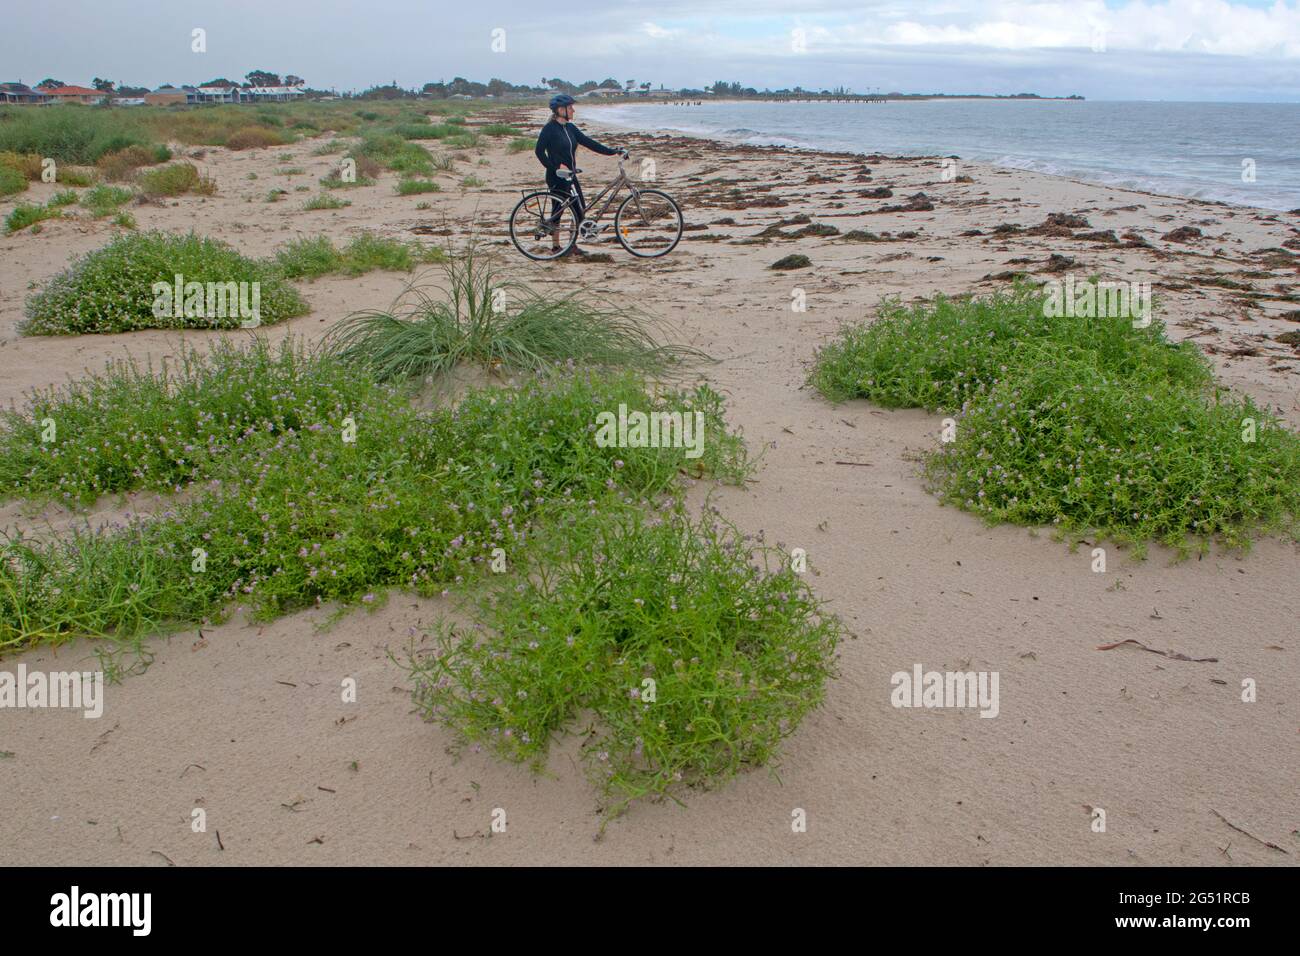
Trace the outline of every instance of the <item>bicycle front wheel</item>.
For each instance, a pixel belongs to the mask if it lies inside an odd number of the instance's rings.
[[[573,207],[563,198],[545,190],[526,195],[515,207],[509,221],[510,236],[516,248],[525,256],[536,261],[545,261],[558,258],[568,252],[578,238],[578,219]]]
[[[639,257],[656,257],[664,255],[673,250],[680,240],[684,227],[682,214],[674,199],[659,190],[638,190],[624,200],[617,210],[614,223],[619,241],[627,251]]]

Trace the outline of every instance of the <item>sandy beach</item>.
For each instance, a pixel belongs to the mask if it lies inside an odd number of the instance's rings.
[[[994,291],[1018,274],[1150,282],[1172,338],[1195,340],[1222,379],[1300,427],[1300,347],[1276,339],[1300,328],[1300,215],[1164,197],[975,163],[734,145],[664,133],[632,133],[579,119],[588,135],[632,150],[631,170],[652,159],[658,186],[679,199],[688,228],[679,247],[663,260],[634,260],[608,236],[585,247],[612,260],[530,263],[510,247],[505,222],[521,191],[541,187],[537,159],[492,139],[438,178],[442,192],[398,197],[390,171],[332,212],[262,201],[270,184],[314,184],[338,159],[310,154],[320,140],[240,152],[208,146],[194,162],[218,183],[218,192],[131,207],[140,228],[200,232],[262,257],[296,236],[352,237],[361,232],[461,245],[473,236],[497,247],[511,274],[539,287],[589,286],[663,318],[678,339],[719,359],[699,373],[728,398],[728,417],[762,461],[746,488],[699,483],[692,491],[746,531],[808,552],[814,588],[851,631],[826,700],[787,743],[780,763],[678,804],[640,802],[600,837],[597,799],[576,762],[577,738],[561,742],[544,777],[480,754],[452,760],[449,732],[415,715],[404,673],[390,660],[448,609],[444,602],[396,594],[377,612],[304,612],[252,626],[238,612],[228,623],[155,640],[149,669],[108,687],[102,719],[71,712],[0,712],[0,864],[443,864],[1294,865],[1299,859],[1300,640],[1296,623],[1297,544],[1280,539],[1180,562],[1156,547],[1143,562],[1111,547],[1107,573],[1093,573],[1088,546],[1072,551],[1045,531],[987,525],[926,493],[916,455],[936,442],[942,416],[826,401],[804,384],[815,351],[845,323],[867,319],[883,299]],[[0,400],[9,402],[125,355],[154,361],[217,337],[202,331],[22,338],[16,331],[28,295],[116,231],[105,220],[50,219],[40,233],[0,237]],[[312,311],[261,333],[315,340],[351,311],[387,306],[412,276],[375,272],[297,283]],[[999,672],[1000,715],[891,706],[891,674],[923,668]],[[11,501],[0,506],[0,528],[35,532],[85,521],[87,515]],[[94,643],[84,641],[7,656],[4,667],[92,668]],[[88,517],[94,523],[157,507],[156,495],[102,499]],[[588,196],[616,172],[614,158],[583,157]],[[790,253],[806,254],[812,266],[789,273],[768,268]],[[543,111],[496,111],[532,133]],[[343,678],[357,679],[357,704],[340,703]],[[59,187],[35,183],[23,200],[44,201]],[[190,831],[193,809],[206,810],[207,832]],[[495,808],[509,815],[505,834],[489,829]],[[301,177],[275,176],[288,152]],[[1257,681],[1258,701],[1241,701],[1244,679]],[[807,832],[791,832],[792,811],[806,811]],[[1106,832],[1093,832],[1094,807],[1106,810]],[[878,241],[844,239],[853,229],[873,233]],[[468,173],[487,185],[462,189]],[[790,309],[800,289],[808,310]]]

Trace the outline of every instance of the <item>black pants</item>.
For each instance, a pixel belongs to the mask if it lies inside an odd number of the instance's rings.
[[[566,180],[548,173],[546,179],[548,188],[552,193],[562,196],[568,196],[572,192],[575,200],[574,209],[579,225],[583,220],[585,213],[585,200],[579,183],[576,177]],[[551,225],[558,225],[561,209],[561,201],[553,199],[551,216],[550,221]]]

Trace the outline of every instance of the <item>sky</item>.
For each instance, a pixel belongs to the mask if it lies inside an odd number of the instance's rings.
[[[702,87],[721,79],[755,87],[997,94],[1028,92],[1118,99],[1300,102],[1300,0],[932,0],[600,0],[596,2],[373,0],[61,0],[54,14],[46,4],[6,0],[0,27],[0,79],[34,83],[48,76],[86,86],[95,75],[140,86],[201,82],[218,77],[241,78],[252,69],[299,75],[312,87],[350,90],[395,81],[406,88],[460,76],[540,85],[542,78],[635,80],[673,88]],[[194,30],[202,30],[205,50],[195,51]]]

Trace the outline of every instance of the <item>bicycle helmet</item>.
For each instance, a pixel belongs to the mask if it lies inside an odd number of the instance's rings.
[[[559,93],[550,100],[550,109],[554,112],[562,107],[572,105],[576,102],[574,98],[567,94]]]

